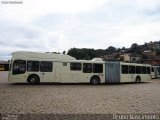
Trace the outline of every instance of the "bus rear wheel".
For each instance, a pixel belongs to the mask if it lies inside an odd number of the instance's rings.
[[[100,78],[97,76],[93,76],[90,81],[91,84],[96,85],[100,83]]]
[[[36,75],[31,75],[28,77],[28,81],[30,85],[40,84],[39,83],[39,77]]]
[[[140,83],[141,81],[141,80],[140,76],[137,76],[135,80],[136,83]]]

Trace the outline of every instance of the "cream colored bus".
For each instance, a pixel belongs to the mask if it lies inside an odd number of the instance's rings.
[[[77,60],[74,58],[68,55],[49,53],[28,52],[21,51],[16,52],[12,53],[12,57],[10,65],[9,77],[8,78],[9,82],[16,83],[21,83],[38,84],[41,82],[45,82],[66,83],[89,83],[94,84],[105,83],[105,73],[104,75],[105,69],[105,63],[104,61],[94,60]]]

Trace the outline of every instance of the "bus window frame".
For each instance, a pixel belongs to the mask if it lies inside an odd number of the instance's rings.
[[[146,66],[142,66],[142,70],[142,74],[147,74],[147,67]],[[143,69],[143,68],[145,68],[145,72]]]
[[[93,73],[103,73],[103,64],[97,63],[93,63]],[[96,69],[96,64],[98,66]],[[98,68],[98,71],[97,69]]]
[[[53,71],[53,62],[52,61],[40,61],[40,69],[39,68],[40,72],[52,72]],[[42,69],[42,66],[41,65],[42,65],[42,63],[44,63],[47,64],[48,66],[46,66]],[[49,65],[51,63],[51,65]],[[45,70],[44,69],[45,68]],[[49,64],[48,63],[49,63]],[[46,68],[47,67],[47,68]]]
[[[82,69],[82,64],[81,63],[71,62],[70,65],[70,70],[73,71],[81,71]],[[77,67],[78,64],[79,65],[81,66],[79,66]],[[76,66],[74,66],[75,64]],[[77,64],[77,65],[76,65],[76,64]]]
[[[128,74],[129,72],[129,66],[127,65],[121,65],[121,74]],[[127,68],[127,69],[126,70],[126,68]],[[125,71],[124,72],[124,70],[125,70]]]
[[[24,74],[26,72],[26,67],[27,67],[26,62],[25,60],[16,60],[13,62],[13,66],[12,66],[12,73],[13,75]],[[18,68],[18,65],[16,66],[18,70],[14,69],[15,66],[14,66],[15,64],[18,64],[16,62],[21,61],[21,62],[24,62],[23,64],[25,65],[23,69],[24,69],[23,71],[20,71],[20,68]],[[19,71],[18,70],[19,70]]]
[[[93,67],[92,63],[83,63],[83,73],[92,73],[93,69]],[[91,66],[92,67],[88,68],[89,64]],[[86,66],[87,64],[87,68]],[[84,68],[84,66],[85,66],[85,67]]]
[[[40,61],[28,60],[27,63],[27,71],[30,72],[39,72],[40,70]],[[33,62],[31,63],[36,62],[38,63],[37,67],[38,66],[37,70],[36,68],[32,69],[34,67],[30,66],[31,67],[32,67],[30,71],[28,65],[29,67],[28,63],[29,65],[29,62]],[[36,69],[36,70],[35,71],[35,69]]]
[[[133,65],[129,65],[129,68],[128,66],[129,72],[128,70],[129,74],[135,74],[136,72],[136,67]]]
[[[151,70],[150,67],[146,67],[146,74],[151,74]]]
[[[142,66],[135,66],[136,72],[136,74],[142,74]],[[138,67],[140,67],[140,71],[136,71],[138,70]]]

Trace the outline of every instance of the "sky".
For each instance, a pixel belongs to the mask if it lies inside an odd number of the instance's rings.
[[[118,48],[124,47],[129,48],[133,43],[142,44],[146,42],[155,41],[160,41],[160,0],[16,0],[0,0],[0,60],[6,60],[10,59],[12,52],[19,51],[51,52],[60,52],[67,51],[71,48],[84,48],[105,49],[111,46]]]

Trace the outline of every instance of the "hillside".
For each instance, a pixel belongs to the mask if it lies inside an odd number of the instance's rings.
[[[154,59],[158,57],[159,57],[160,53],[160,41],[158,41],[152,42],[152,41],[148,43],[144,43],[143,45],[138,45],[137,43],[133,43],[130,48],[124,48],[126,47],[121,48],[117,48],[112,46],[107,47],[109,48],[103,49],[95,49],[81,48],[83,49],[77,48],[71,48],[68,52],[67,54],[71,56],[76,58],[77,59],[85,59],[89,60],[94,58],[96,57],[100,57],[105,59],[103,60],[108,60],[107,57],[110,58],[111,56],[111,60],[118,61],[123,61],[124,58],[120,58],[123,56],[121,55],[128,54],[131,58],[138,57],[141,59]],[[133,60],[135,60],[134,58]]]

